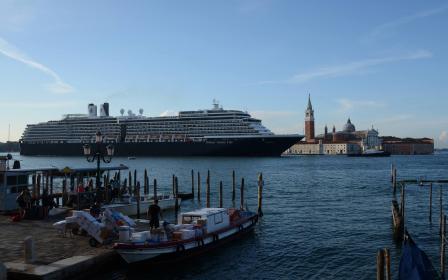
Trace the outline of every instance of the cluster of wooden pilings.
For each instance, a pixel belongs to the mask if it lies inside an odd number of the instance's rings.
[[[31,206],[41,206],[46,204],[46,202],[53,201],[59,206],[62,205],[60,199],[62,198],[62,194],[60,192],[56,192],[54,188],[54,176],[49,172],[43,172],[37,173],[32,175],[31,180],[32,180],[31,187],[31,193],[30,191],[31,199]]]
[[[133,171],[129,170],[127,176],[122,180],[123,174],[119,171],[114,173],[112,177],[109,172],[101,177],[100,184],[105,187],[94,186],[91,174],[87,177],[87,182],[82,174],[69,174],[62,177],[62,192],[55,192],[53,183],[54,179],[52,173],[40,173],[32,176],[32,199],[38,203],[45,196],[57,200],[57,204],[64,206],[71,202],[75,204],[78,210],[89,206],[82,201],[90,201],[88,204],[98,201],[105,203],[111,202],[113,189],[119,187],[118,198],[126,193],[140,198],[143,190],[143,195],[151,197],[150,190],[150,179],[146,168],[143,175],[143,185],[138,178],[137,170]],[[179,192],[179,179],[174,173],[172,176],[172,194],[175,198],[188,199],[193,199],[196,197],[200,203],[202,198],[201,194],[202,190],[201,173],[191,170],[191,192]],[[212,207],[210,195],[211,193],[211,179],[210,170],[207,170],[205,181],[205,207]],[[258,206],[257,211],[260,217],[263,215],[262,208],[263,184],[263,176],[261,172],[258,176]],[[234,206],[236,201],[237,183],[236,174],[234,169],[231,174],[231,197],[232,203]],[[239,208],[246,209],[245,202],[245,178],[241,178],[239,186],[240,197]],[[224,208],[224,187],[222,179],[218,185],[219,189],[218,194],[219,198],[219,202],[216,207]],[[157,199],[158,195],[158,183],[155,177],[152,183],[152,195],[153,199]],[[79,185],[85,185],[88,191],[80,192],[77,189]],[[178,199],[176,199],[175,211],[179,209]],[[136,199],[137,203],[140,204],[140,199]],[[62,203],[58,203],[60,198],[62,198]]]
[[[191,192],[179,192],[179,182],[178,178],[174,173],[172,176],[172,195],[176,198],[189,199],[194,199],[196,189],[197,201],[201,202],[201,194],[202,188],[201,173],[198,171],[196,176],[195,170],[191,170]],[[140,198],[141,183],[137,179],[137,170],[134,170],[133,175],[130,170],[127,177],[122,185],[127,186],[129,192]],[[257,212],[260,217],[263,216],[262,206],[263,188],[264,183],[263,178],[263,174],[259,172],[257,183],[258,189]],[[205,184],[205,207],[211,207],[211,200],[210,196],[211,192],[211,179],[210,170],[207,170]],[[240,190],[240,209],[246,209],[245,202],[245,179],[241,177]],[[231,175],[232,177],[232,196],[231,194],[232,203],[235,204],[237,186],[235,170],[233,170]],[[149,194],[149,178],[147,169],[145,169],[143,179],[143,192],[145,196]],[[222,179],[219,183],[219,189],[218,193],[219,199],[219,203],[217,207],[224,208],[223,183]],[[109,177],[104,176],[106,198],[105,201],[108,202],[107,195],[110,191],[110,184]],[[153,198],[156,199],[158,191],[157,179],[153,179]],[[175,199],[175,211],[179,209],[178,199]],[[139,219],[140,213],[139,200],[137,200],[138,205],[137,206],[138,212],[137,216]],[[115,180],[120,180],[120,176],[119,173],[114,176]]]
[[[443,211],[443,185],[448,184],[448,180],[428,180],[424,179],[402,180],[398,180],[396,167],[392,164],[391,169],[391,181],[393,192],[392,207],[393,237],[396,242],[402,242],[408,232],[408,230],[405,225],[405,203],[406,185],[416,185],[422,187],[428,187],[429,193],[429,223],[432,224],[433,217],[433,184],[439,185],[439,224],[440,246],[440,275],[443,280],[445,276],[445,254],[447,241],[446,234],[446,216]],[[389,251],[387,248],[378,250],[377,257],[377,280],[390,279],[390,260]],[[400,204],[395,196],[398,188],[400,188],[401,191]],[[384,265],[386,268],[386,274],[384,271]]]

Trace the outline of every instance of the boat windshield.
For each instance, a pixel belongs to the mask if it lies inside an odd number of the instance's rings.
[[[200,217],[202,216],[183,216],[182,219],[182,224],[190,224],[202,218]]]

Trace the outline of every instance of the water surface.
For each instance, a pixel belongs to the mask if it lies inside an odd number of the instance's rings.
[[[171,175],[176,174],[179,178],[180,191],[191,190],[191,169],[201,172],[203,203],[205,199],[205,178],[207,170],[211,171],[212,205],[217,205],[219,180],[224,181],[224,206],[232,206],[231,195],[231,171],[236,170],[238,189],[241,178],[245,178],[246,199],[249,209],[255,210],[257,201],[257,173],[263,172],[265,182],[263,210],[265,214],[253,234],[224,248],[213,251],[194,260],[157,271],[149,270],[130,271],[126,265],[115,268],[101,279],[146,279],[150,277],[188,279],[373,279],[376,275],[375,266],[377,249],[387,247],[391,249],[393,271],[396,276],[401,248],[392,241],[391,214],[392,191],[390,181],[390,164],[395,163],[400,178],[415,178],[422,175],[431,178],[448,178],[448,154],[440,154],[432,156],[393,156],[389,158],[350,158],[342,156],[314,156],[267,158],[138,158],[132,161],[125,158],[114,158],[112,164],[124,163],[132,169],[137,169],[140,179],[144,169],[148,169],[150,181],[157,178],[160,191],[169,192],[171,188]],[[438,210],[438,187],[434,187],[433,204],[433,224],[429,223],[428,216],[429,188],[409,187],[406,194],[407,212],[407,226],[420,247],[425,250],[438,269],[439,265]],[[22,166],[95,166],[80,158],[39,157],[22,157]],[[184,211],[200,207],[199,202],[186,202],[181,204]],[[235,204],[239,206],[239,190]],[[445,200],[448,199],[448,191],[445,191]]]

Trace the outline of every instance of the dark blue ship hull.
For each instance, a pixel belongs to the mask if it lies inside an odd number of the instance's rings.
[[[304,137],[297,135],[286,136],[258,137],[248,137],[229,139],[221,139],[217,138],[200,142],[163,142],[115,143],[115,155],[118,156],[279,156],[294,144],[300,141]],[[20,144],[20,155],[45,156],[83,156],[83,144],[79,143],[28,143],[24,142]]]

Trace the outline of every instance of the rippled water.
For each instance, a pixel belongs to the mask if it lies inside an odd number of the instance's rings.
[[[431,178],[448,178],[448,154],[440,154],[432,156],[393,156],[389,158],[351,158],[340,156],[261,158],[140,158],[130,161],[125,158],[115,158],[113,164],[124,163],[132,169],[137,169],[139,176],[143,175],[144,167],[148,169],[151,180],[156,176],[161,191],[171,191],[171,175],[176,174],[179,178],[180,191],[189,191],[191,187],[190,169],[201,172],[203,201],[205,201],[205,177],[207,169],[211,171],[212,193],[212,205],[217,205],[219,179],[224,182],[225,206],[231,206],[231,171],[236,170],[238,188],[241,176],[245,178],[247,204],[251,210],[256,210],[257,185],[257,172],[263,172],[265,181],[264,196],[264,215],[254,233],[239,241],[190,261],[157,271],[149,270],[130,271],[124,264],[101,278],[128,279],[147,279],[154,276],[161,278],[204,279],[247,279],[251,278],[274,279],[375,279],[376,249],[386,247],[391,249],[393,273],[397,273],[401,247],[392,241],[391,214],[392,191],[390,181],[390,166],[392,162],[397,166],[399,178],[415,178],[422,175]],[[438,230],[438,186],[433,189],[433,225],[428,222],[428,207],[429,195],[428,188],[409,187],[406,194],[407,226],[419,246],[425,250],[438,268],[439,245]],[[22,166],[39,166],[90,165],[82,158],[34,157],[23,157]],[[199,207],[198,202],[184,202],[181,209],[186,210]],[[239,192],[237,192],[237,206],[239,202]],[[444,195],[448,199],[448,190]]]

